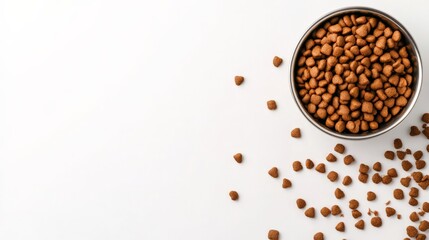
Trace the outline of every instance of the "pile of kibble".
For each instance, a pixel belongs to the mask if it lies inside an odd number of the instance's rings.
[[[397,188],[392,191],[392,201],[408,201],[408,204],[415,207],[415,211],[408,214],[411,224],[404,227],[405,240],[415,239],[420,240],[426,239],[426,232],[429,228],[429,222],[421,218],[427,213],[429,213],[429,202],[420,202],[418,199],[420,191],[425,191],[429,185],[429,176],[421,171],[426,167],[426,162],[422,159],[424,150],[429,152],[429,144],[426,149],[413,151],[405,146],[400,138],[397,138],[392,141],[392,150],[388,150],[383,153],[386,161],[400,160],[400,166],[384,170],[381,162],[376,162],[371,166],[361,163],[356,169],[359,173],[357,180],[365,185],[369,180],[376,184],[390,185],[398,181],[407,191]],[[335,164],[342,160],[344,164],[352,167],[357,165],[355,159],[352,155],[347,153],[346,147],[339,142],[325,158],[327,163],[316,163],[309,159],[302,161],[294,161],[291,166],[295,172],[300,172],[305,168],[309,170],[315,169],[319,174],[326,174],[327,179],[332,182],[341,181],[344,187],[336,189],[333,194],[336,199],[343,199],[346,195],[347,186],[353,183],[354,179],[346,174],[341,180],[340,175],[334,171],[327,172],[327,168],[326,164]],[[344,213],[347,209],[343,209],[338,205],[326,206],[319,209],[307,205],[306,201],[299,197],[296,201],[297,208],[302,209],[305,217],[312,218],[316,218],[319,211],[321,216],[326,217],[330,215],[344,217]],[[369,224],[376,228],[382,227],[384,218],[394,218],[401,219],[403,214],[397,213],[396,209],[390,206],[391,201],[387,201],[383,213],[376,210],[368,210],[367,214],[371,217]],[[351,216],[356,220],[354,227],[360,230],[364,230],[366,226],[366,222],[362,219],[361,205],[359,201],[349,196],[349,209]],[[424,113],[421,118],[421,127],[411,125],[409,135],[412,136],[419,136],[424,135],[425,139],[429,139],[429,113]],[[267,234],[269,240],[278,240],[280,236],[280,232],[275,229],[270,229]],[[293,188],[293,181],[287,178],[283,178],[282,183],[282,188],[287,189]],[[274,178],[279,178],[280,174],[277,167],[273,167],[268,170],[268,175]],[[335,228],[338,232],[346,232],[347,227],[343,221],[339,221]],[[296,128],[291,131],[291,137],[296,138],[301,138],[301,132],[300,128]],[[376,193],[368,190],[366,201],[373,201],[377,199]],[[269,100],[266,107],[270,110],[277,110],[277,105],[274,100]],[[240,164],[243,160],[243,153],[236,153],[233,157],[236,162]],[[317,231],[312,239],[317,240],[324,240],[324,233]],[[239,194],[235,191],[230,191],[229,195],[231,199],[235,201],[239,200]],[[244,81],[244,77],[240,76],[235,76],[235,82],[237,86],[241,85]],[[282,63],[282,59],[276,56],[273,60],[274,66],[279,67]],[[402,173],[407,176],[399,178]]]

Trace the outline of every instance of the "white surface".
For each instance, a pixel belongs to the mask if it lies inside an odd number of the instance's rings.
[[[207,1],[187,0],[141,1],[63,0],[23,1],[1,0],[0,28],[2,33],[0,40],[0,112],[0,238],[9,240],[108,239],[266,239],[267,229],[274,228],[281,230],[281,239],[311,239],[316,230],[325,232],[328,239],[403,239],[410,209],[405,202],[393,204],[404,217],[402,221],[385,219],[382,229],[373,229],[367,220],[367,231],[358,231],[353,227],[350,212],[346,211],[347,233],[338,233],[333,229],[339,218],[308,220],[295,206],[295,198],[302,197],[317,208],[336,203],[332,192],[339,184],[332,184],[322,175],[306,171],[296,174],[291,171],[291,161],[309,158],[321,162],[338,140],[325,135],[307,123],[294,104],[289,89],[289,60],[300,37],[311,23],[327,12],[341,7],[356,5],[371,6],[395,16],[413,35],[421,51],[424,67],[428,69],[429,43],[427,12],[429,5],[427,1],[304,1]],[[383,153],[395,136],[407,134],[409,125],[427,109],[428,90],[425,84],[418,104],[405,122],[388,134],[367,141],[347,142],[348,152],[354,154],[359,162],[382,161],[385,168],[389,165],[399,167],[399,161],[387,163],[383,159]],[[346,192],[347,198],[355,197],[360,200],[363,214],[370,207],[384,213],[384,202],[390,199],[393,186],[361,185],[356,181]],[[294,190],[282,190],[280,179],[271,179],[266,172],[273,166],[279,166],[281,176],[293,179]],[[348,168],[339,163],[327,167],[356,177],[357,165]],[[379,194],[379,201],[369,204],[364,199],[369,188]],[[304,137],[300,140],[290,139],[289,134],[293,127],[301,127]],[[286,61],[278,70],[270,64],[274,55],[282,56]],[[268,111],[265,104],[268,99],[278,100],[278,111]],[[235,164],[231,156],[236,152],[243,152],[245,159],[242,165]],[[233,75],[246,76],[246,82],[239,88],[233,84]],[[232,188],[240,192],[240,201],[232,202],[227,195]],[[347,211],[347,199],[339,204]],[[428,199],[429,195],[425,193],[419,200]]]

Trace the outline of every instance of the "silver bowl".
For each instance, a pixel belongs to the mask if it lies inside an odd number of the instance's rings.
[[[340,138],[354,140],[368,139],[385,133],[396,127],[399,123],[403,121],[411,111],[415,104],[420,93],[422,82],[422,62],[416,45],[413,39],[407,30],[396,19],[385,13],[375,9],[364,7],[348,7],[334,11],[324,16],[315,22],[305,33],[300,40],[294,52],[291,64],[290,71],[291,90],[295,101],[303,115],[315,126],[322,131],[330,135]],[[387,123],[380,124],[379,128],[375,130],[371,130],[361,133],[356,134],[348,133],[341,133],[337,132],[333,129],[326,127],[324,123],[320,122],[308,113],[299,96],[297,89],[297,85],[295,80],[296,64],[298,60],[301,48],[304,46],[305,42],[314,31],[328,20],[332,18],[341,16],[345,14],[354,14],[372,15],[382,20],[394,30],[399,30],[402,34],[402,38],[408,50],[410,58],[412,61],[414,73],[414,81],[412,86],[413,92],[408,101],[407,105],[396,116],[391,118]]]

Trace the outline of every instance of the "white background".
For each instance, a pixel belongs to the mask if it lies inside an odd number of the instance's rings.
[[[337,203],[332,191],[341,183],[332,184],[322,175],[308,171],[296,173],[291,170],[291,161],[309,158],[321,163],[338,140],[324,134],[309,124],[295,106],[289,90],[289,66],[292,53],[299,39],[311,23],[326,13],[341,7],[357,5],[374,7],[393,15],[409,30],[419,46],[425,69],[428,69],[429,43],[427,12],[428,1],[333,1],[242,0],[234,1],[162,0],[158,1],[102,0],[6,0],[0,2],[0,238],[9,240],[108,239],[148,239],[266,239],[268,228],[280,229],[282,239],[311,239],[315,232],[324,231],[327,239],[404,239],[410,209],[406,201],[391,203],[404,216],[401,221],[385,218],[384,203],[392,198],[391,190],[400,185],[397,179],[391,186],[362,185],[357,181],[346,190],[346,199],[339,202],[345,212],[344,220],[337,217],[308,219],[295,207],[295,199],[300,196],[317,209]],[[353,142],[342,141],[359,162],[371,163],[381,161],[386,170],[388,166],[400,167],[400,161],[387,162],[382,155],[395,137],[406,135],[411,124],[420,124],[418,118],[427,108],[428,89],[425,83],[420,98],[410,117],[392,131],[375,139]],[[370,226],[368,215],[364,215],[367,225],[366,231],[357,231],[347,207],[350,198],[360,199],[363,214],[369,207],[382,213],[384,224],[379,230]],[[340,161],[327,167],[356,178],[358,164],[347,168]],[[405,143],[414,150],[427,145],[427,139],[402,137]],[[367,189],[376,192],[380,199],[370,204],[365,200]],[[303,138],[299,140],[290,138],[290,130],[295,127],[302,128]],[[274,165],[280,169],[280,179],[270,178],[266,172]],[[285,190],[280,187],[283,176],[293,180],[293,189]],[[346,221],[347,233],[337,233],[333,227],[341,220]],[[267,111],[265,102],[274,98],[278,103],[278,111]],[[242,165],[236,164],[231,157],[235,152],[241,152],[246,156]],[[276,54],[286,60],[280,68],[272,67],[272,59]],[[239,192],[241,200],[232,203],[227,193],[233,189]],[[236,87],[233,80],[234,75],[243,75],[247,79],[242,86]],[[429,199],[426,193],[418,200]]]

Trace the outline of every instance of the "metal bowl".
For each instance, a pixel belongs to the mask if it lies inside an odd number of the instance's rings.
[[[415,104],[420,93],[422,82],[422,65],[420,55],[413,39],[407,30],[396,19],[385,13],[375,9],[364,7],[349,7],[334,11],[324,16],[318,20],[308,29],[300,40],[294,52],[291,64],[290,71],[291,90],[294,97],[294,99],[300,110],[309,121],[320,130],[330,135],[340,138],[354,140],[368,139],[385,133],[396,127],[400,122],[404,120],[411,111]],[[408,101],[407,105],[395,116],[391,118],[388,122],[381,124],[378,129],[356,134],[348,133],[340,133],[331,128],[326,127],[324,123],[320,122],[309,113],[301,101],[297,89],[297,85],[295,79],[296,66],[302,47],[305,47],[305,42],[316,29],[321,26],[327,21],[332,18],[341,16],[346,14],[362,14],[376,17],[382,20],[394,30],[398,30],[402,33],[402,38],[408,50],[409,56],[412,61],[414,73],[413,74],[414,79],[412,87],[413,92]]]

